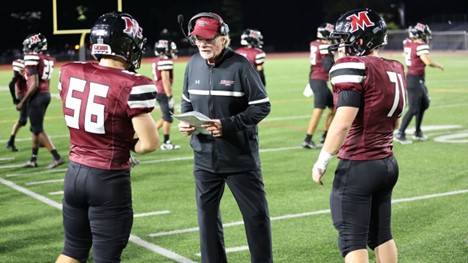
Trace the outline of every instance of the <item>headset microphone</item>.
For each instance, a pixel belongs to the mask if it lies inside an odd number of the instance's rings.
[[[190,44],[194,45],[191,40],[185,32],[183,28],[184,15],[180,14],[177,16],[177,20],[179,24],[181,30],[185,38],[188,40]]]

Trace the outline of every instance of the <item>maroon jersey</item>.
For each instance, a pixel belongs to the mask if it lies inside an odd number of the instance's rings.
[[[392,150],[393,134],[395,127],[396,120],[400,117],[406,105],[406,78],[404,72],[404,67],[400,62],[372,56],[357,57],[352,56],[339,59],[330,70],[330,81],[332,85],[334,94],[335,105],[337,105],[338,95],[341,91],[350,90],[361,94],[361,106],[342,147],[340,149],[337,156],[342,159],[355,160],[373,160],[385,158],[392,154]]]
[[[251,47],[242,47],[234,51],[246,57],[255,67],[258,65],[263,65],[265,61],[266,54],[265,53],[262,49]]]
[[[310,79],[315,79],[328,80],[329,76],[329,74],[325,69],[323,65],[323,61],[324,57],[329,56],[328,48],[330,45],[326,43],[324,43],[318,40],[315,40],[310,42],[310,61],[312,68],[310,76]]]
[[[31,53],[24,56],[24,60],[27,79],[29,80],[30,76],[34,74],[38,74],[39,78],[39,87],[36,93],[46,93],[50,92],[50,80],[52,77],[54,66],[56,59],[48,55],[35,53]]]
[[[99,66],[95,63],[69,63],[62,66],[60,71],[59,88],[63,111],[66,123],[69,129],[71,145],[70,149],[69,160],[86,166],[109,170],[130,169],[129,161],[130,151],[133,146],[132,141],[135,133],[131,120],[134,116],[153,111],[155,104],[156,90],[152,80],[147,77],[128,71]]]
[[[161,75],[161,71],[169,71],[170,75],[170,82],[173,83],[173,67],[174,69],[173,61],[169,58],[166,56],[162,56],[164,57],[157,57],[153,59],[152,66],[152,71],[154,78],[155,86],[156,84],[157,93],[162,94],[166,94],[163,83]]]
[[[25,68],[24,63],[24,61],[20,59],[17,59],[12,62],[12,67],[14,72],[23,76],[24,77],[17,78],[17,80],[15,84],[16,93],[18,97],[23,97],[26,95],[27,91],[27,84],[24,73]]]
[[[405,61],[407,68],[407,73],[409,74],[423,76],[425,75],[425,69],[426,65],[425,64],[420,57],[421,55],[425,54],[429,54],[430,49],[428,45],[424,43],[420,43],[406,39],[403,43],[404,49]]]

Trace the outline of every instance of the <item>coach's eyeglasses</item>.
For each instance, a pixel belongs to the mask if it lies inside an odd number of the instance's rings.
[[[192,43],[198,44],[202,44],[203,43],[209,45],[213,45],[216,40],[220,37],[220,35],[216,35],[216,36],[210,39],[199,39],[197,36],[193,35],[189,37],[191,38],[189,39],[193,42]]]

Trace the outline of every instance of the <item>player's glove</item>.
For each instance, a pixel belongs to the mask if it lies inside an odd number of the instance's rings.
[[[170,109],[174,109],[175,104],[173,96],[169,96],[168,99],[168,105]]]

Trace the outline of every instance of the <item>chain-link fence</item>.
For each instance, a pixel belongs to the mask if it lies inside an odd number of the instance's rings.
[[[431,50],[468,50],[468,35],[467,31],[432,31],[432,39],[430,43]],[[408,37],[408,30],[392,30],[388,32],[388,43],[386,47],[385,45],[385,50],[402,50],[403,46],[402,41]]]

